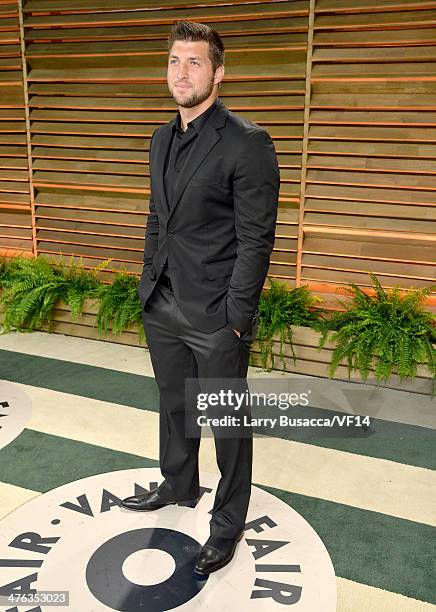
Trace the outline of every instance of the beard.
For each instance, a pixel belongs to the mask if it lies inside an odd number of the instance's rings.
[[[214,84],[214,77],[213,75],[209,82],[206,86],[205,89],[199,92],[193,92],[190,97],[185,100],[176,97],[177,94],[174,93],[175,89],[171,92],[174,100],[178,106],[185,108],[191,108],[200,104],[210,96],[213,90]]]

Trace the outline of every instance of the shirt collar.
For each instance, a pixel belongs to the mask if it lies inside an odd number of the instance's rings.
[[[192,125],[192,127],[198,135],[209,117],[221,101],[218,96],[213,103],[201,114],[187,124],[187,132]],[[178,111],[175,124],[173,130],[177,129],[181,134],[185,134],[184,133],[181,127],[181,118],[180,111]]]

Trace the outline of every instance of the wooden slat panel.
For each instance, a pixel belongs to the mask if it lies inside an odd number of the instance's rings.
[[[366,47],[357,49],[338,48],[317,49],[313,55],[313,62],[320,62],[333,61],[340,65],[353,62],[353,65],[361,65],[370,62],[377,62],[384,63],[386,60],[386,53],[384,48],[380,47]],[[398,62],[402,64],[414,61],[419,62],[435,60],[435,45],[427,46],[393,48],[389,50],[389,63]],[[367,73],[365,64],[365,74]]]
[[[430,127],[434,128],[436,124],[436,112],[396,112],[392,111],[388,113],[375,112],[345,111],[312,111],[311,116],[311,123],[323,125],[339,125],[372,126],[372,123],[378,126],[415,128],[419,127],[426,128]],[[392,137],[387,140],[395,140],[396,132],[392,132]],[[423,129],[424,137],[422,140],[427,140],[426,131],[427,130]],[[315,138],[319,135],[315,133],[310,136]],[[389,135],[389,129],[385,130]],[[431,134],[432,130],[428,132]]]
[[[91,4],[78,1],[72,5],[57,0],[48,4],[27,3],[25,7],[26,55],[29,66],[29,83],[33,179],[35,193],[37,238],[39,251],[66,250],[83,256],[88,244],[90,257],[109,252],[119,260],[139,261],[142,256],[131,229],[136,226],[143,240],[149,190],[148,161],[149,138],[156,128],[172,119],[176,110],[166,85],[166,40],[170,23],[187,8],[169,0],[162,5],[125,4],[123,12],[113,0],[99,0]],[[278,236],[272,267],[277,274],[294,277],[303,127],[308,15],[308,1],[282,0],[271,2],[232,2],[191,3],[192,17],[217,26],[226,44],[226,78],[219,93],[228,107],[248,119],[266,127],[274,139],[283,171],[277,231]]]
[[[436,13],[432,3],[413,4],[392,0],[382,5],[375,0],[350,4],[340,0],[317,0],[315,5],[314,42],[311,77],[311,108],[308,130],[308,157],[305,169],[305,177],[302,254],[297,280],[320,280],[335,285],[350,281],[369,284],[362,272],[374,271],[390,287],[397,281],[404,287],[415,281],[416,286],[428,285],[434,280],[435,242],[429,238],[436,235],[436,171],[435,160],[436,84],[435,73],[436,51],[434,27]]]
[[[131,92],[129,98],[126,93],[110,99],[104,97],[106,89],[104,85],[100,87],[100,97],[86,97],[86,92],[97,94],[94,87],[92,91],[89,85],[79,88],[76,93],[74,83],[67,86],[68,95],[63,90],[63,95],[35,95],[30,98],[29,105],[34,108],[73,109],[91,110],[97,107],[102,111],[112,110],[123,111],[123,116],[118,115],[118,120],[123,121],[130,111],[141,111],[137,113],[143,122],[146,118],[145,112],[150,111],[166,111],[170,116],[168,120],[174,116],[174,102],[168,97],[155,98],[151,97],[141,99],[135,96],[135,91]],[[241,96],[231,95],[220,95],[226,105],[236,111],[251,110],[293,110],[297,105],[296,95],[289,95],[285,93],[278,95],[269,95],[263,86],[262,91],[253,94],[249,97],[240,92]],[[34,84],[30,89],[35,93],[46,84]],[[163,120],[168,116],[163,114]],[[53,90],[47,93],[53,94]],[[113,91],[115,97],[117,92]],[[51,87],[54,89],[56,84]]]
[[[320,232],[315,232],[312,227],[307,232],[304,248],[305,253],[315,253],[347,256],[353,259],[359,257],[370,260],[391,261],[398,261],[404,263],[414,262],[431,263],[434,259],[434,248],[435,242],[415,241],[413,237],[409,238],[396,236],[389,238],[385,236],[379,237],[374,232],[368,233],[365,237],[357,236],[352,237],[348,232],[346,239],[338,240],[336,235],[328,235],[325,228]]]
[[[31,218],[29,173],[24,98],[24,83],[23,79],[18,2],[0,5],[0,251],[7,249],[27,250],[32,249],[32,222]]]
[[[116,24],[134,25],[139,23],[148,24],[171,23],[175,20],[186,18],[186,6],[184,2],[181,8],[173,8],[170,4],[165,11],[160,10],[160,3],[156,6],[148,6],[146,10],[138,10],[125,12],[105,10],[100,13],[94,10],[84,14],[71,8],[64,12],[51,8],[52,15],[41,14],[37,16],[32,13],[26,17],[25,27],[36,27],[40,28],[47,27],[110,26]],[[214,2],[207,6],[207,2],[201,5],[192,2],[190,8],[192,18],[211,20],[216,16],[219,20],[228,21],[247,19],[254,20],[278,17],[282,18],[303,14],[307,11],[307,3],[303,1],[298,2],[294,0],[288,1],[284,0],[280,2],[269,2],[259,3],[254,8],[252,4],[242,3],[235,3],[231,5],[219,6]]]
[[[174,110],[166,112],[134,112],[124,111],[121,118],[119,112],[99,111],[95,111],[57,110],[51,109],[49,110],[35,110],[29,115],[32,121],[62,122],[79,121],[86,123],[112,123],[117,122],[128,129],[130,124],[164,124],[170,121],[174,115]],[[256,120],[257,123],[264,125],[279,124],[288,125],[302,122],[302,111],[291,111],[284,109],[264,111],[257,109],[252,111],[239,111],[241,116],[250,121]]]
[[[393,214],[398,219],[421,219],[436,220],[436,211],[434,206],[419,206],[396,205],[393,208],[390,204],[386,204],[379,202],[353,202],[351,208],[348,200],[318,200],[307,197],[305,211],[314,211],[334,213],[348,213],[354,215],[375,217],[380,216],[392,219]]]
[[[102,260],[111,259],[125,263],[129,262],[138,264],[138,271],[140,271],[142,258],[139,253],[139,249],[136,251],[119,249],[92,241],[86,241],[70,243],[71,236],[68,236],[68,240],[61,242],[59,236],[57,240],[45,240],[45,236],[39,236],[38,251],[40,253],[58,254],[61,253],[68,256],[72,255],[77,257],[86,256],[90,257],[88,253],[92,252],[92,257],[94,258],[97,266]]]
[[[436,174],[427,176],[409,173],[405,174],[383,173],[371,172],[370,174],[362,172],[342,172],[338,170],[333,172],[329,170],[324,171],[320,170],[313,170],[308,173],[307,181],[311,183],[330,184],[353,185],[359,186],[364,185],[370,187],[377,187],[382,186],[392,188],[417,189],[436,190],[436,184],[435,178]]]
[[[75,12],[76,13],[86,13],[95,10],[118,11],[120,6],[118,0],[94,0],[91,9],[88,0],[75,0],[72,2],[65,0],[31,0],[25,4],[24,12],[36,14],[39,12],[44,13],[51,10],[61,13]],[[181,1],[171,0],[160,0],[158,4],[155,3],[154,8],[151,3],[148,5],[151,11],[158,6],[164,8],[173,8],[177,6],[189,9],[195,8],[198,4],[197,0],[185,0]],[[140,0],[126,0],[123,4],[123,9],[127,10],[140,9],[144,10],[144,2]],[[218,6],[227,4],[227,0],[213,0],[213,2],[202,2],[203,6],[211,5]],[[248,5],[252,4],[252,0],[233,0],[232,4],[236,6]],[[294,2],[295,9],[304,6],[300,2]],[[277,2],[281,3],[285,0],[271,0],[271,2]]]
[[[418,206],[435,206],[435,194],[431,191],[410,190],[405,188],[401,189],[397,189],[369,187],[354,187],[338,185],[317,183],[319,184],[309,184],[306,192],[308,196],[333,200],[337,198],[344,199],[348,198],[350,202],[357,201],[364,201],[381,202],[395,204],[408,204]]]
[[[132,212],[148,210],[148,201],[142,197],[126,197],[120,198],[118,194],[113,194],[113,197],[106,197],[95,194],[90,195],[86,194],[77,195],[69,191],[55,190],[48,192],[40,189],[35,199],[36,205],[62,207],[79,211],[85,210],[110,211],[119,211]]]
[[[348,13],[356,11],[370,13],[382,11],[415,10],[423,10],[435,8],[436,6],[435,2],[430,0],[421,0],[417,2],[413,0],[383,0],[383,3],[378,0],[356,0],[351,7],[347,0],[318,0],[316,7],[318,14],[333,12],[337,14],[341,13]]]
[[[269,49],[296,50],[301,50],[305,48],[305,41],[302,34],[281,34],[274,33],[263,35],[257,35],[249,39],[243,36],[234,35],[225,39],[226,54],[241,53],[241,51],[263,49],[266,53]],[[160,39],[127,40],[118,40],[116,46],[109,42],[87,42],[85,54],[95,56],[119,56],[127,53],[131,55],[142,56],[166,52],[166,39],[163,35]],[[27,58],[56,57],[75,57],[84,55],[84,51],[78,43],[39,43],[27,45]]]
[[[421,263],[414,265],[409,261],[405,271],[403,262],[395,262],[371,260],[372,261],[358,259],[358,258],[346,259],[339,256],[313,255],[306,254],[304,261],[305,267],[312,267],[321,268],[329,270],[347,270],[367,273],[370,271],[378,275],[387,274],[398,277],[422,279],[431,283],[434,277],[435,271],[434,266],[426,265]]]
[[[400,231],[407,234],[411,233],[422,233],[427,234],[432,233],[436,233],[436,221],[385,218],[379,217],[373,218],[369,217],[363,218],[349,215],[311,214],[309,213],[305,215],[305,223],[308,225],[337,227],[348,228],[363,228],[367,230],[379,229],[384,230]]]
[[[143,238],[146,216],[145,214],[120,213],[108,211],[85,210],[81,210],[41,206],[36,208],[36,214],[38,218],[38,222],[40,227],[44,225],[44,220],[66,220],[74,222],[84,222],[102,225],[105,224],[115,225],[119,227],[123,226],[141,228],[140,234]]]
[[[39,147],[35,146],[33,149],[33,156],[35,166],[37,166],[37,160],[53,159],[74,160],[87,160],[91,161],[96,160],[118,162],[130,162],[130,167],[134,167],[133,164],[148,164],[148,152],[135,150],[120,150],[80,149],[48,147]]]
[[[333,87],[331,82],[326,81],[319,87],[313,87],[312,108],[334,108],[366,110],[401,110],[408,111],[423,110],[436,110],[436,101],[433,93],[425,93],[418,97],[412,93],[393,93],[382,90],[377,94],[373,92],[374,87],[371,87],[369,91],[362,92],[362,87],[356,86],[357,92],[353,93],[339,93],[335,94],[335,101],[333,102],[329,92],[325,90],[338,89]],[[350,88],[350,84],[344,81],[344,91]]]
[[[425,128],[415,127],[413,131],[409,129],[392,127],[393,128],[373,127],[366,126],[364,132],[360,128],[348,127],[350,126],[340,127],[336,126],[335,133],[337,139],[359,141],[359,140],[372,141],[378,140],[388,142],[396,142],[400,143],[404,142],[430,142],[434,143],[436,134],[435,130],[431,128]],[[314,126],[311,130],[310,137],[314,139],[332,139],[332,134],[330,126],[324,127]]]
[[[390,173],[399,172],[419,174],[429,174],[433,177],[435,174],[435,161],[431,159],[396,157],[398,158],[374,157],[375,158],[351,156],[346,157],[340,155],[332,156],[310,155],[307,164],[308,168],[327,168],[337,170],[347,169],[370,173],[377,172]],[[371,180],[371,175],[368,174],[368,179]],[[357,147],[361,143],[356,143]]]
[[[354,6],[354,10],[341,14],[334,11],[330,14],[326,15],[318,12],[316,7],[316,12],[317,16],[315,24],[315,30],[336,29],[349,30],[362,30],[366,29],[371,30],[376,27],[384,27],[387,29],[394,27],[429,26],[435,24],[436,20],[434,10],[403,10],[400,2],[395,9],[397,10],[383,11],[360,11],[358,7]]]
[[[92,268],[106,258],[114,258],[101,277],[108,281],[119,268],[140,274],[149,194],[148,150],[151,133],[174,116],[176,108],[166,86],[166,40],[171,22],[188,11],[191,18],[216,26],[226,45],[226,76],[219,95],[230,109],[268,129],[274,140],[282,173],[276,236],[269,274],[291,288],[306,283],[323,297],[328,308],[338,308],[334,292],[352,281],[369,287],[368,270],[376,271],[385,286],[427,286],[434,275],[436,200],[436,28],[436,1],[376,0],[316,0],[312,43],[308,0],[232,0],[143,2],[127,0],[121,5],[113,0],[31,0],[24,5],[24,42],[28,73],[21,68],[21,38],[17,3],[0,5],[0,248],[30,249],[32,241],[31,201],[35,203],[34,228],[39,253],[83,256],[85,265]],[[325,372],[325,360],[316,358],[313,347],[302,342],[299,368],[309,372]],[[91,318],[75,326],[58,311],[60,329],[79,335],[89,334]],[[29,173],[27,137],[31,144],[31,165]],[[132,342],[129,333],[121,341]],[[30,115],[27,125],[25,103]]]
[[[157,82],[149,83],[146,89],[140,83],[115,83],[111,84],[95,83],[85,83],[81,84],[67,83],[63,84],[55,83],[29,83],[29,93],[48,96],[63,96],[85,97],[96,96],[101,98],[108,97],[107,101],[103,100],[99,102],[108,104],[120,97],[135,98],[134,102],[139,106],[144,98],[148,104],[155,105],[159,103],[159,98],[165,98],[165,105],[170,106],[171,101],[166,84]],[[260,81],[238,82],[227,81],[221,83],[221,91],[223,98],[228,99],[229,96],[240,97],[241,103],[250,104],[248,96],[289,95],[303,99],[305,90],[305,81],[296,79],[276,82],[273,78]]]
[[[75,27],[54,29],[50,32],[50,40],[62,40],[66,42],[81,41],[86,42],[100,40],[105,41],[112,40],[116,41],[129,39],[162,38],[167,38],[169,27],[173,20],[169,19],[165,25],[156,25],[149,21],[149,27],[146,31],[144,25],[138,26],[132,25],[128,26],[128,22],[109,28],[100,27],[88,28]],[[253,20],[213,21],[206,19],[202,20],[218,30],[225,41],[228,36],[240,35],[279,34],[290,33],[299,41],[303,40],[302,34],[307,28],[307,17],[288,19],[271,18],[267,19],[256,19],[252,12]],[[27,31],[25,38],[30,42],[47,42],[47,28],[34,28]]]
[[[434,45],[436,41],[435,29],[431,25],[427,28],[423,27],[417,28],[409,28],[390,29],[372,30],[370,40],[366,31],[355,31],[351,32],[338,30],[333,32],[327,31],[316,31],[314,37],[317,48],[338,48],[343,47],[350,48],[373,47],[395,45],[399,45],[409,47],[416,44],[423,45]]]
[[[324,281],[329,283],[333,287],[342,284],[348,284],[353,282],[363,287],[370,287],[368,272],[372,269],[369,265],[367,272],[360,274],[355,270],[327,269],[303,267],[302,276],[305,281]],[[378,278],[384,287],[389,288],[397,286],[403,289],[419,288],[426,287],[430,284],[428,279],[405,278],[401,272],[397,275],[377,274]]]
[[[436,151],[433,144],[411,143],[405,143],[400,147],[395,143],[385,143],[381,142],[369,143],[362,141],[357,142],[324,140],[310,140],[309,153],[328,153],[331,157],[341,155],[354,156],[358,155],[362,156],[366,164],[379,164],[379,158],[383,158],[384,162],[389,159],[393,165],[398,161],[401,165],[401,158],[418,159],[424,161],[424,169],[428,159],[436,159]],[[333,166],[336,160],[331,158],[330,162]]]
[[[56,172],[62,171],[84,173],[110,173],[113,169],[113,165],[109,163],[88,161],[54,160],[50,159],[44,160],[34,160],[33,167],[34,171],[39,170],[48,170]],[[143,176],[148,170],[143,165],[135,164],[128,164],[118,163],[115,169],[117,171],[113,174],[121,174]]]

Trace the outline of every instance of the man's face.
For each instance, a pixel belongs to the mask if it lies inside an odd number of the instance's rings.
[[[168,60],[167,82],[169,90],[177,104],[182,107],[190,108],[200,104],[211,96],[215,85],[222,80],[224,73],[224,66],[219,66],[214,75],[211,61],[208,53],[209,43],[205,41],[175,41],[169,53]]]

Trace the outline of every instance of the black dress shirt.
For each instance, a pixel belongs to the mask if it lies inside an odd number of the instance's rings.
[[[178,112],[175,125],[173,127],[173,132],[171,141],[166,158],[164,168],[164,186],[167,197],[168,204],[171,210],[175,191],[175,187],[178,178],[183,169],[189,153],[198,137],[207,120],[221,101],[217,97],[214,102],[200,115],[188,123],[186,131],[182,130],[180,112]],[[163,271],[163,276],[168,276],[167,262]]]

